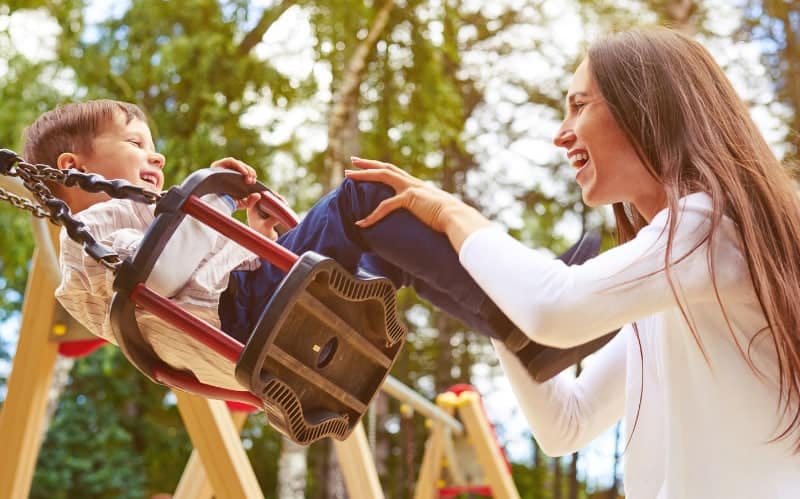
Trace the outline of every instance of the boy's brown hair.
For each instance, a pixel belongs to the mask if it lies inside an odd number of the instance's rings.
[[[144,112],[137,105],[113,100],[104,99],[98,100],[65,104],[45,113],[35,120],[23,133],[24,147],[23,157],[30,163],[40,163],[56,168],[58,157],[64,152],[85,153],[92,153],[92,140],[112,122],[116,113],[123,113],[127,124],[135,118],[147,122]]]

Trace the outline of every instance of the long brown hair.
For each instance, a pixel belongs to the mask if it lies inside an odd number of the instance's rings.
[[[792,420],[775,440],[784,438],[800,428],[800,203],[792,177],[776,158],[753,122],[748,111],[719,66],[700,44],[681,33],[663,27],[615,33],[595,43],[588,51],[589,65],[612,114],[653,176],[663,184],[671,214],[676,212],[680,198],[692,192],[707,192],[712,199],[713,211],[709,230],[703,241],[712,245],[723,215],[728,216],[737,226],[754,287],[768,326],[756,335],[767,333],[777,352],[780,405]],[[614,206],[618,237],[621,243],[631,239],[647,223],[633,206],[617,202]],[[675,217],[669,217],[667,255],[671,254],[676,225]],[[748,353],[736,342],[750,369],[757,373]],[[709,252],[709,261],[718,303],[722,305]],[[666,256],[664,266],[674,294],[676,290],[669,276],[670,258]],[[690,329],[703,353],[702,342],[690,323]],[[800,453],[799,433],[794,448]]]

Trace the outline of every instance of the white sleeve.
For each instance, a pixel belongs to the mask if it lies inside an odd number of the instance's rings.
[[[460,252],[460,260],[469,273],[488,295],[526,335],[538,343],[563,348],[580,345],[641,318],[676,305],[676,298],[664,269],[666,249],[668,213],[665,209],[630,242],[605,252],[581,265],[570,266],[530,249],[495,227],[480,229],[467,238]],[[710,277],[707,242],[695,249],[708,232],[708,210],[686,209],[679,215],[671,256],[671,280],[683,304],[716,301],[716,297]],[[719,291],[736,300],[737,292],[746,293],[749,281],[747,267],[737,247],[731,241],[736,231],[729,226],[721,226],[716,236],[714,257],[716,284]]]
[[[68,238],[66,231],[62,229],[60,239],[60,257],[61,281],[55,292],[55,296],[68,313],[91,332],[110,341],[115,342],[107,320],[109,306],[114,292],[113,285],[115,275],[104,266],[96,261],[85,252],[81,245]],[[108,247],[124,259],[133,253],[141,240],[143,233],[136,229],[120,229],[102,237],[99,242]],[[110,219],[121,212],[110,212],[103,219]],[[91,233],[95,232],[92,225],[87,225]]]
[[[570,369],[543,383],[538,383],[531,378],[516,356],[498,341],[492,340],[512,389],[539,445],[545,453],[551,456],[558,456],[572,453],[583,447],[624,416],[625,402],[626,360],[628,339],[632,331],[631,326],[626,326],[607,344],[584,362],[585,367],[577,379]]]
[[[187,215],[181,222],[175,231],[156,262],[146,282],[147,287],[163,296],[172,297],[189,281],[199,265],[212,250],[219,235],[215,230]],[[235,202],[228,196],[221,196],[213,194],[208,194],[201,199],[216,209],[230,216],[235,209]]]
[[[60,265],[62,276],[61,282],[55,293],[58,300],[71,315],[93,333],[113,341],[113,335],[106,320],[111,299],[113,295],[114,274],[87,254],[79,244],[68,238],[66,231],[62,230],[61,235]],[[157,262],[146,284],[158,293],[168,297],[174,296],[188,281],[204,257],[213,249],[217,232],[189,217],[185,217]],[[124,259],[133,255],[141,243],[147,224],[152,223],[152,211],[144,221],[137,214],[142,212],[128,203],[112,200],[82,212],[79,217],[89,231],[103,245],[109,248]],[[230,203],[219,196],[209,195],[202,198],[216,208],[229,214],[232,210]]]

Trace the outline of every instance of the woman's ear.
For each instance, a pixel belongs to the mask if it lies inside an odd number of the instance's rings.
[[[58,156],[57,163],[57,168],[62,170],[71,168],[76,169],[84,173],[86,169],[79,165],[79,161],[78,155],[68,152],[66,153],[62,153]]]

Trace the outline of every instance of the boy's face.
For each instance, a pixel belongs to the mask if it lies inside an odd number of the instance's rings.
[[[116,113],[112,122],[107,125],[102,132],[94,137],[92,151],[88,153],[72,153],[65,159],[59,158],[59,167],[79,168],[85,172],[99,174],[110,180],[115,179],[122,179],[136,185],[158,191],[162,189],[164,181],[162,169],[165,163],[164,156],[156,152],[150,130],[146,123],[136,118],[125,124],[125,116],[121,113]],[[107,195],[100,193],[88,193],[78,190],[71,190],[69,203],[74,213],[91,205],[108,199]]]

